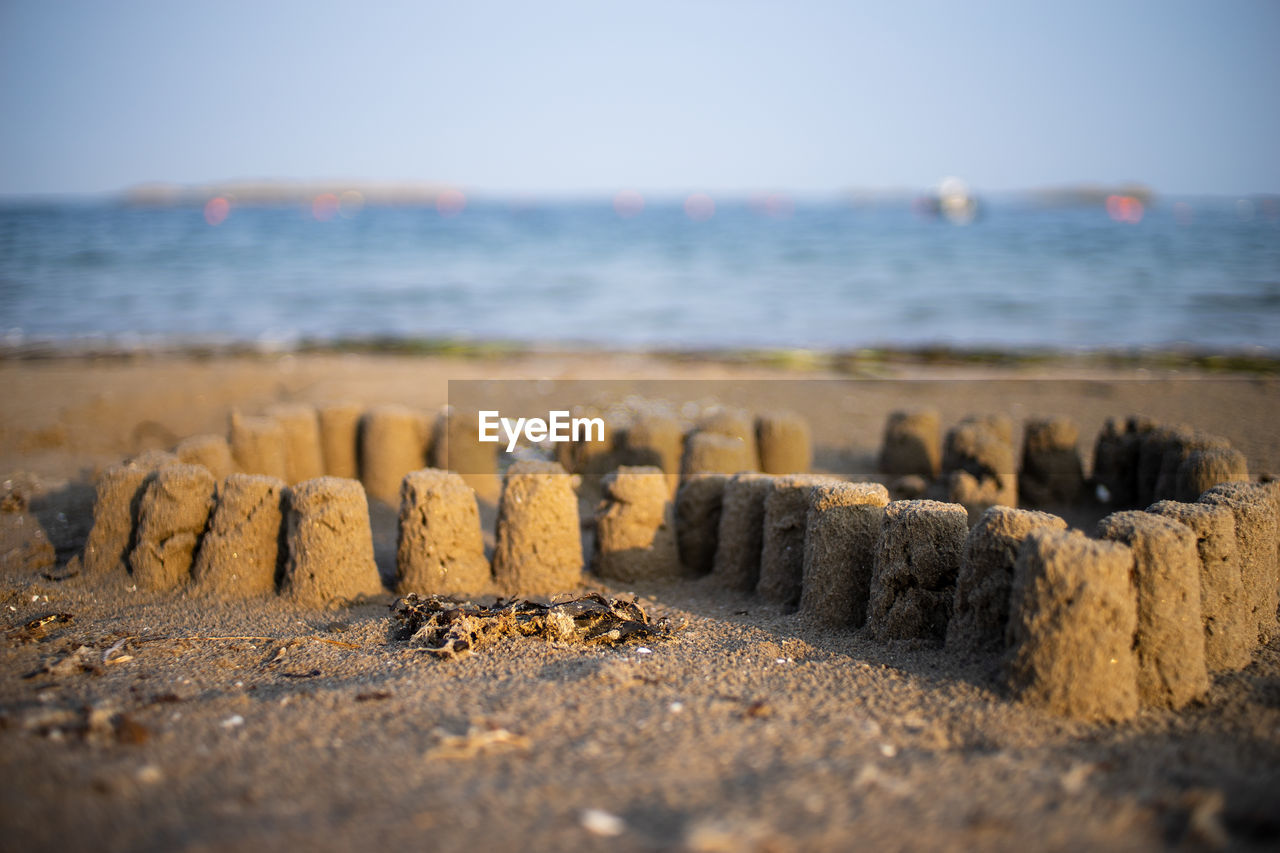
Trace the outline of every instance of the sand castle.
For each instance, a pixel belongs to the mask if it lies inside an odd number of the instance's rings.
[[[1093,477],[1084,479],[1076,426],[1064,418],[1029,419],[1019,454],[1012,422],[1007,416],[969,416],[948,429],[944,445],[936,412],[891,415],[880,460],[887,473],[933,477],[921,499],[891,501],[885,485],[777,469],[808,466],[813,456],[807,426],[795,415],[752,416],[737,409],[719,409],[685,429],[676,418],[648,412],[617,429],[608,454],[576,454],[580,464],[650,459],[655,465],[616,465],[601,483],[591,567],[596,576],[625,583],[711,575],[710,583],[746,593],[835,629],[864,631],[872,640],[936,646],[1001,659],[1010,694],[1051,711],[1088,720],[1125,720],[1143,707],[1178,709],[1204,695],[1211,672],[1241,668],[1276,630],[1279,484],[1249,482],[1246,461],[1222,438],[1137,417],[1109,420],[1096,440]],[[204,435],[180,442],[177,455],[153,451],[107,470],[98,482],[94,521],[82,558],[86,573],[120,573],[144,589],[170,591],[190,584],[195,592],[226,597],[279,593],[308,608],[388,594],[375,566],[367,495],[399,505],[395,589],[427,595],[552,595],[581,587],[584,567],[576,478],[556,462],[519,461],[509,467],[501,483],[492,563],[485,556],[474,472],[497,481],[496,459],[441,413],[429,435],[426,415],[406,408],[333,404],[317,409],[292,405],[262,417],[232,414],[228,439]],[[1069,505],[1096,493],[1114,508],[1090,539],[1053,514],[1015,507],[1019,487],[1026,502]],[[476,471],[422,468],[426,459]],[[1159,495],[1167,497],[1139,512],[1132,502]],[[286,477],[322,472],[289,486]],[[969,503],[933,500],[958,493]]]
[[[670,499],[666,477],[661,468],[651,466],[619,467],[604,478],[603,498],[595,514],[596,530],[593,570],[601,577],[627,582],[679,576],[679,557],[676,540],[675,508]]]
[[[859,627],[865,623],[874,565],[873,556],[883,522],[884,508],[889,502],[888,490],[880,484],[839,482],[813,486],[807,498],[799,610],[826,624],[836,627]]]
[[[790,474],[770,480],[764,503],[763,529],[759,576],[755,593],[762,598],[792,607],[800,602],[804,563],[806,525],[811,492],[814,487],[829,482],[829,478],[806,474]]]
[[[1132,641],[1137,625],[1136,595],[1130,579],[1134,559],[1128,546],[1089,539],[1080,532],[1042,529],[1029,534],[1019,552],[1011,593],[1007,640],[1010,652],[1006,678],[1015,697],[1058,714],[1091,721],[1117,721],[1131,718],[1138,711],[1137,664]]]
[[[402,480],[397,530],[396,589],[401,594],[409,593],[472,596],[485,594],[493,587],[490,566],[485,556],[482,531],[475,493],[458,473],[437,469],[425,469],[406,474]]]
[[[676,497],[676,529],[679,559],[686,572],[691,575],[707,574],[713,569],[719,538],[719,528],[724,495],[728,477],[718,473],[702,473],[691,476],[682,483]]]
[[[314,607],[379,595],[383,589],[374,558],[372,535],[365,492],[358,481],[334,477],[319,477],[290,487],[285,519],[287,553],[281,592],[301,604]]]
[[[1019,551],[1030,534],[1038,530],[1066,530],[1067,524],[1061,518],[1047,513],[994,505],[985,511],[966,536],[960,559],[953,612],[946,634],[946,646],[968,652],[997,652],[1003,649],[1010,610],[1010,597]]]
[[[870,635],[880,641],[915,639],[940,642],[945,636],[959,568],[961,551],[968,531],[968,512],[960,505],[927,500],[894,502],[886,505],[879,539],[876,546],[868,603],[866,626]]]
[[[580,584],[583,561],[577,502],[570,477],[561,465],[553,462],[516,462],[507,472],[499,505],[493,572],[499,587],[513,594],[549,595],[575,588]]]
[[[281,544],[287,487],[283,480],[260,475],[234,473],[227,476],[218,488],[216,502],[192,569],[192,578],[197,588],[222,597],[245,597],[274,591],[283,565]]]
[[[724,586],[743,592],[754,592],[759,580],[764,523],[765,501],[771,487],[772,476],[753,472],[744,472],[733,475],[724,484],[711,572]]]
[[[781,475],[809,472],[813,459],[811,432],[807,420],[793,412],[777,411],[760,414],[756,420],[756,433],[760,464],[760,469],[766,473]]]

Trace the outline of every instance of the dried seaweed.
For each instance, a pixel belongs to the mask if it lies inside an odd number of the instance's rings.
[[[73,614],[60,612],[50,614],[29,621],[23,625],[5,632],[5,638],[11,640],[19,642],[33,642],[44,638],[52,625],[70,623],[74,618]]]
[[[411,645],[440,658],[454,658],[501,638],[511,636],[537,636],[549,640],[614,645],[636,640],[661,639],[673,633],[667,618],[652,620],[634,600],[608,598],[596,593],[548,604],[518,599],[510,601],[500,600],[489,606],[411,593],[392,604],[392,619],[402,630]]]

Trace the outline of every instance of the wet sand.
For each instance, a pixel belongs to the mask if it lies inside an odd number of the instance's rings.
[[[391,635],[388,592],[377,602],[333,610],[307,609],[273,594],[236,603],[129,589],[128,577],[52,579],[21,565],[15,518],[38,520],[64,564],[84,540],[95,475],[130,453],[172,446],[188,435],[225,432],[232,407],[257,415],[276,403],[344,400],[433,410],[447,402],[449,378],[788,379],[740,386],[742,407],[794,409],[810,417],[817,468],[872,471],[886,416],[894,409],[929,405],[949,424],[972,412],[1070,416],[1080,424],[1085,461],[1105,417],[1137,412],[1223,434],[1249,458],[1251,473],[1280,472],[1280,381],[1244,376],[1161,374],[1041,365],[1022,368],[885,366],[884,375],[837,386],[807,380],[848,376],[623,355],[546,354],[487,360],[325,354],[261,358],[9,361],[0,363],[0,477],[30,483],[32,516],[5,513],[0,625],[0,836],[6,849],[204,850],[329,849],[390,845],[434,849],[787,850],[900,849],[1156,849],[1174,845],[1273,848],[1280,840],[1274,792],[1280,788],[1280,641],[1272,639],[1241,672],[1215,674],[1207,697],[1178,712],[1146,708],[1124,725],[1086,724],[1053,716],[1007,699],[993,659],[876,643],[860,632],[830,629],[754,596],[722,590],[711,578],[589,585],[613,594],[636,591],[649,610],[684,627],[673,638],[638,649],[507,639],[456,662],[433,659]],[[394,554],[394,509],[373,505],[374,537],[384,581]],[[59,612],[73,617],[28,633],[21,625]],[[1099,510],[1083,507],[1073,525],[1091,525]]]

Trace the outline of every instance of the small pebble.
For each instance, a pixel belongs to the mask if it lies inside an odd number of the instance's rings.
[[[588,831],[596,835],[609,837],[621,835],[626,829],[625,822],[619,817],[603,810],[597,809],[586,809],[581,813],[580,818],[581,825]]]

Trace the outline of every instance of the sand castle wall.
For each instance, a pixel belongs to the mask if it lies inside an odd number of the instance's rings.
[[[368,409],[362,417],[359,437],[361,479],[370,497],[392,506],[398,505],[401,481],[410,472],[423,468],[427,454],[428,432],[426,418],[420,413],[400,405],[384,405]]]
[[[809,472],[813,459],[812,439],[808,422],[802,417],[792,412],[779,411],[763,413],[756,418],[756,434],[761,470],[766,473],[782,475]]]
[[[968,513],[963,506],[935,501],[892,501],[886,508],[875,558],[868,606],[867,631],[879,641],[916,639],[939,643],[943,641],[951,608],[963,545],[968,532]]]
[[[472,596],[486,594],[493,587],[490,566],[485,556],[479,512],[475,493],[457,473],[436,469],[426,469],[405,474],[402,483],[397,530],[396,590],[402,595],[413,592],[425,595]]]
[[[1210,671],[1236,670],[1248,665],[1257,640],[1257,625],[1250,602],[1245,596],[1236,542],[1234,513],[1226,505],[1164,501],[1152,505],[1147,511],[1184,524],[1195,534],[1199,566],[1201,609],[1206,665]]]
[[[511,594],[528,595],[549,595],[576,589],[582,582],[583,558],[577,500],[569,474],[557,463],[520,461],[508,468],[499,504],[493,571],[495,580],[500,588]]]
[[[1010,595],[1019,551],[1029,535],[1037,530],[1060,531],[1067,528],[1065,520],[1048,513],[994,506],[985,511],[966,537],[960,559],[953,613],[947,628],[946,643],[947,647],[970,653],[1001,651],[1005,647]]]
[[[192,576],[197,589],[227,598],[247,597],[275,591],[282,566],[281,553],[284,508],[287,488],[283,480],[264,476],[234,473],[227,477],[218,489],[217,498],[192,569]]]
[[[366,493],[359,481],[327,476],[302,482],[290,488],[286,518],[286,537],[287,553],[281,592],[304,606],[321,607],[382,594],[383,588],[375,562]]]
[[[595,514],[596,532],[593,571],[602,577],[625,582],[677,577],[682,574],[676,540],[675,505],[669,500],[668,483],[663,470],[655,466],[619,467],[603,479],[602,499]]]
[[[941,447],[940,416],[936,410],[925,409],[914,411],[898,411],[890,414],[886,423],[878,464],[882,472],[895,475],[919,475],[935,479],[941,471]]]
[[[703,575],[712,571],[718,544],[719,527],[725,490],[729,477],[719,473],[694,474],[682,483],[677,493],[675,506],[677,543],[680,561],[686,574]]]
[[[204,533],[216,494],[216,482],[210,472],[201,466],[178,463],[161,468],[149,477],[139,505],[136,539],[129,561],[134,581],[140,589],[159,591],[176,589],[189,581],[196,548]]]
[[[771,488],[771,475],[754,472],[741,472],[724,481],[722,501],[717,531],[712,573],[725,587],[742,592],[754,592],[759,580],[761,551],[763,539],[765,500]]]
[[[809,492],[803,549],[802,586],[798,609],[825,624],[835,627],[859,627],[865,623],[875,552],[889,495],[885,486],[873,483],[831,483],[814,486]]]
[[[332,402],[318,405],[317,413],[325,475],[357,480],[359,476],[358,442],[359,426],[363,413],[363,406],[348,402]]]
[[[1124,511],[1107,516],[1098,523],[1098,537],[1123,543],[1132,550],[1134,561],[1133,577],[1136,592],[1137,624],[1134,641],[1138,665],[1138,691],[1142,704],[1179,709],[1205,693],[1209,686],[1205,658],[1200,598],[1200,566],[1195,534],[1186,526],[1165,517],[1138,511]]]
[[[1124,544],[1091,540],[1079,532],[1041,529],[1029,534],[1019,552],[1010,598],[1008,685],[1016,698],[1054,713],[1089,721],[1121,721],[1133,717],[1138,711],[1137,662],[1132,640],[1138,623],[1136,596],[1131,580],[1134,556]]]

